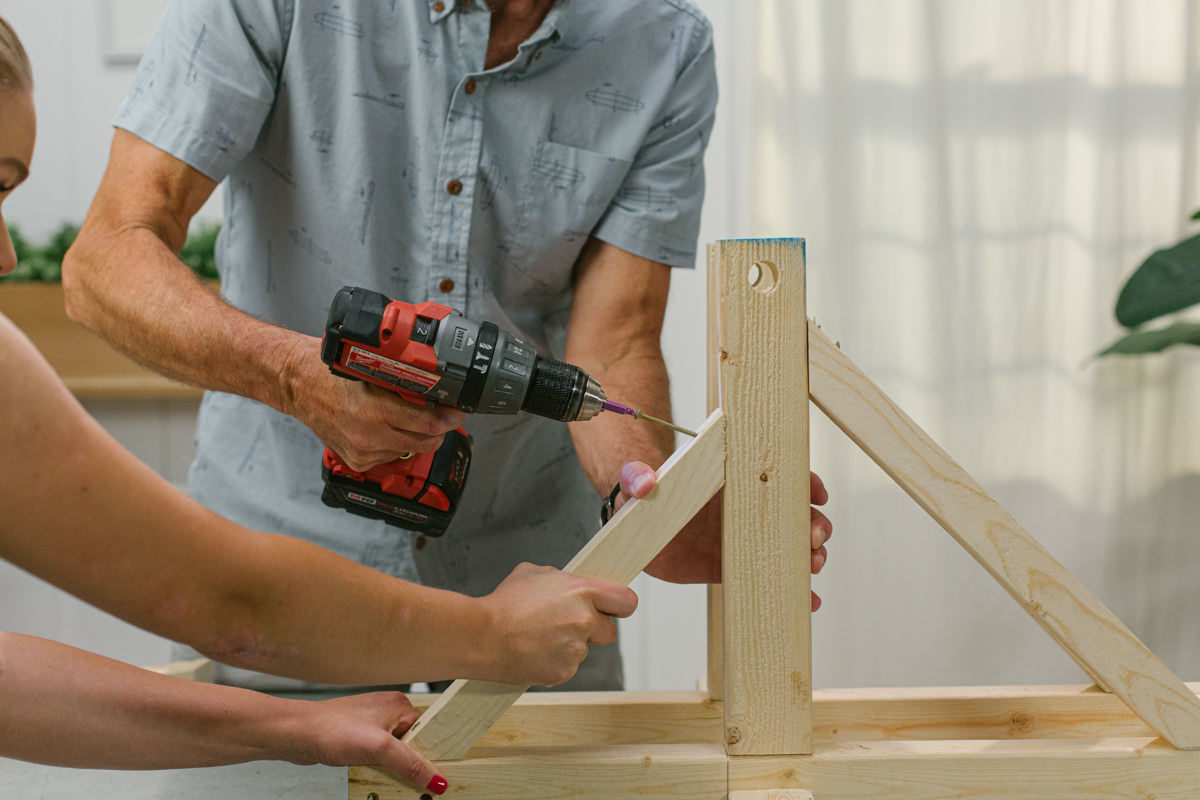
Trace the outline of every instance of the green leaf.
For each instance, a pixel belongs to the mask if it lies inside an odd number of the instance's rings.
[[[1115,309],[1117,321],[1127,328],[1132,328],[1161,316],[1190,306],[1200,301],[1200,234],[1184,240],[1171,247],[1155,251],[1138,268],[1125,284],[1118,297]]]
[[[47,258],[61,265],[67,251],[75,241],[79,231],[79,227],[73,224],[65,223],[54,233],[46,247],[42,249],[42,254]]]
[[[1200,210],[1198,210],[1192,215],[1191,219],[1194,220],[1200,220]]]
[[[209,224],[200,227],[188,237],[180,253],[180,259],[190,268],[202,277],[214,279],[218,277],[215,260],[215,248],[221,225],[215,224]]]
[[[1117,354],[1130,355],[1160,352],[1176,344],[1188,344],[1200,346],[1200,323],[1192,322],[1178,322],[1166,327],[1130,333],[1119,339],[1096,355],[1100,357]]]
[[[18,227],[14,225],[9,225],[8,230],[18,263],[31,255],[34,249],[22,235]]]

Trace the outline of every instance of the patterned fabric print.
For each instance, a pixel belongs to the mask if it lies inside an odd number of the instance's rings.
[[[509,64],[483,70],[491,14],[484,3],[353,0],[175,0],[167,12],[114,122],[224,184],[226,217],[217,252],[224,298],[256,317],[316,336],[321,334],[329,300],[343,284],[364,286],[410,302],[436,300],[511,330],[547,353],[561,357],[572,294],[571,270],[589,234],[651,260],[688,268],[694,260],[703,182],[702,159],[717,100],[710,27],[689,0],[561,0]],[[321,505],[320,444],[304,426],[256,402],[226,395],[208,396],[197,429],[198,453],[189,478],[197,499],[248,526],[298,535],[395,575],[476,595],[487,593],[521,560],[562,566],[596,530],[597,499],[578,464],[565,426],[532,416],[471,418],[467,426],[476,441],[470,483],[457,518],[444,538],[426,540]],[[603,659],[589,660],[581,685],[607,688],[619,684],[619,660],[611,647]]]

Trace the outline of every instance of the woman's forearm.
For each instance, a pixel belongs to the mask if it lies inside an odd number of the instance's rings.
[[[316,702],[283,699],[241,688],[193,682],[164,676],[44,639],[0,631],[0,755],[57,766],[112,769],[157,769],[206,767],[262,760],[335,766],[368,765],[381,769],[418,788],[441,794],[447,785],[432,766],[399,740],[418,714],[400,692],[377,692]]]
[[[244,689],[191,682],[163,676],[48,640],[12,633],[0,633],[0,708],[4,712],[0,730],[0,752],[9,757],[61,766],[136,769],[208,766],[270,758],[292,760],[299,751],[296,742],[288,742],[286,726],[275,722],[287,717],[289,702]]]

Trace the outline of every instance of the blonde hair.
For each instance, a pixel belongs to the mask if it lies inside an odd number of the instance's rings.
[[[31,89],[33,84],[32,68],[27,54],[17,35],[11,26],[4,18],[0,16],[0,89]]]

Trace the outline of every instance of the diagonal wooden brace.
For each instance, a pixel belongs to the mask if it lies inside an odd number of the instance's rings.
[[[993,577],[1096,682],[1123,700],[1150,727],[1178,749],[1200,749],[1200,702],[1184,683],[1075,577],[1045,549],[810,321],[809,326],[810,394],[814,403],[990,573]]]
[[[724,484],[724,416],[718,409],[704,422],[696,437],[679,450],[658,470],[658,483],[645,499],[628,501],[564,569],[577,575],[628,584]],[[402,738],[431,760],[459,760],[528,687],[473,680],[457,680]]]

